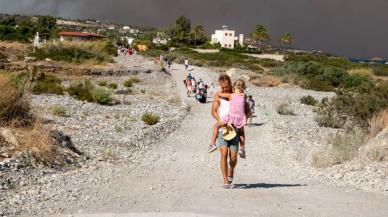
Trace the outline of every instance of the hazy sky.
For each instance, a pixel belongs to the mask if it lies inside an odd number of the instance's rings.
[[[0,13],[37,14],[48,14],[72,18],[92,18],[134,25],[160,27],[167,26],[175,21],[178,16],[183,15],[188,16],[194,24],[203,24],[208,34],[222,25],[229,25],[240,33],[249,34],[256,24],[265,24],[270,31],[273,41],[277,41],[280,35],[285,32],[291,32],[295,39],[294,47],[321,50],[335,54],[351,57],[367,57],[378,56],[388,58],[388,0],[92,0],[91,0],[0,0]]]

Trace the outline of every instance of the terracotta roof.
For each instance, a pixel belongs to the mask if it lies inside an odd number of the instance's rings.
[[[107,36],[105,36],[91,33],[75,32],[59,32],[58,35],[65,36],[69,36],[84,37],[96,37],[103,38]]]

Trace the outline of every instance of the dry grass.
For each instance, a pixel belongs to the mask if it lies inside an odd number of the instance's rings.
[[[30,152],[36,161],[40,163],[49,164],[54,164],[57,158],[59,152],[58,148],[55,144],[54,138],[51,138],[49,133],[50,131],[49,129],[45,129],[42,124],[36,123],[31,129],[27,129],[23,134],[22,138],[20,138],[20,146],[15,149],[19,152]]]
[[[327,143],[328,141],[328,146],[324,150],[313,155],[313,159],[312,164],[315,167],[319,168],[323,168],[343,163],[347,161],[351,160],[357,156],[359,149],[363,144],[365,140],[365,136],[363,132],[357,131],[352,132],[344,133],[339,133],[328,138]]]
[[[291,107],[289,103],[280,103],[277,107],[276,109],[278,114],[283,115],[290,115],[295,116],[295,114]]]
[[[349,70],[348,69],[348,73],[351,75],[355,75],[368,76],[373,76],[373,70],[370,68],[354,68]]]
[[[369,122],[369,133],[367,137],[368,140],[373,138],[384,129],[388,127],[388,109],[386,109],[374,115]]]
[[[262,87],[276,87],[280,85],[282,83],[279,78],[270,75],[266,75],[259,78],[256,78],[252,80],[251,79],[251,83],[257,86]]]
[[[15,87],[7,76],[3,74],[0,74],[0,126],[7,126],[12,125],[18,127],[31,125],[34,121],[34,118],[31,112],[31,107],[29,101],[31,90],[33,86],[30,81],[29,77],[22,82],[19,87]]]

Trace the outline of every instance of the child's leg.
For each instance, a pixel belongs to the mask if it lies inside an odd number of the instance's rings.
[[[218,123],[216,123],[213,128],[212,138],[211,141],[211,145],[212,145],[216,144],[216,140],[218,136],[218,134],[219,128]]]
[[[243,126],[240,130],[239,128],[240,145],[241,150],[244,150],[245,148],[245,131]]]

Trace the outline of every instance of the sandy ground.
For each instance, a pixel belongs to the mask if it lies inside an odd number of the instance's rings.
[[[254,127],[247,129],[247,160],[239,159],[235,175],[236,189],[222,189],[223,184],[219,168],[219,153],[207,154],[207,148],[211,134],[211,128],[214,122],[210,115],[211,103],[199,104],[192,98],[186,98],[182,81],[186,75],[181,65],[173,65],[172,74],[178,85],[178,93],[192,106],[190,114],[183,120],[180,129],[174,132],[150,149],[149,153],[139,166],[104,186],[96,185],[98,200],[80,201],[78,205],[64,210],[65,216],[84,217],[121,217],[144,216],[152,217],[161,216],[184,216],[188,217],[217,216],[231,217],[236,216],[268,216],[291,217],[295,216],[318,217],[338,216],[345,217],[365,216],[384,217],[388,214],[388,197],[380,194],[368,193],[351,188],[330,186],[307,180],[301,180],[294,178],[295,168],[288,164],[288,157],[280,154],[282,150],[273,145],[272,124],[261,124],[257,122]],[[214,80],[215,76],[210,74],[206,71],[195,68],[190,72],[197,78],[201,78],[205,81]]]
[[[283,63],[284,59],[284,55],[274,54],[245,54],[245,55],[257,58],[264,59],[270,59],[278,61],[282,61]]]

